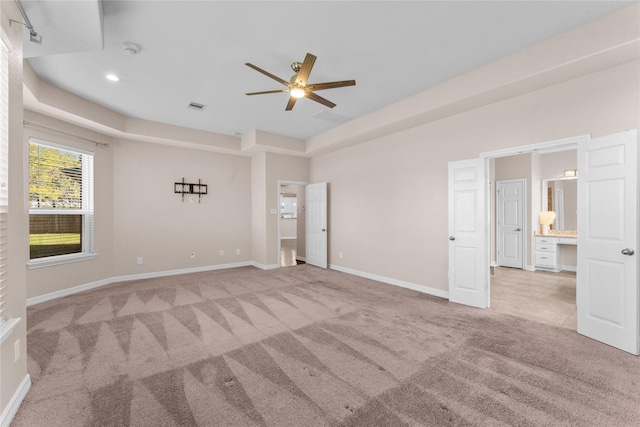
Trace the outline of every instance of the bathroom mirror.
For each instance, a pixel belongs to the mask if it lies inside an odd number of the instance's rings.
[[[280,204],[281,202],[280,210],[281,218],[290,219],[297,219],[297,198],[296,194],[285,193],[281,193]]]
[[[558,214],[556,220],[551,228],[555,230],[577,230],[577,177],[543,180],[542,185],[542,211],[554,211]]]

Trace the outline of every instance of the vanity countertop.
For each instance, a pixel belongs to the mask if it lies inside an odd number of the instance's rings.
[[[577,238],[577,231],[573,230],[549,230],[547,234],[543,234],[539,231],[535,231],[535,236],[561,237]]]

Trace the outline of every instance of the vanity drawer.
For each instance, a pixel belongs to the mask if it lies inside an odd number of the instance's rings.
[[[536,244],[538,244],[555,245],[557,242],[556,238],[550,237],[542,237],[538,236],[535,238]]]
[[[536,252],[535,257],[535,265],[545,267],[549,267],[553,268],[557,267],[556,257],[555,253],[544,253]]]
[[[556,244],[538,243],[537,243],[535,248],[536,252],[544,252],[555,253],[556,251],[557,246]]]

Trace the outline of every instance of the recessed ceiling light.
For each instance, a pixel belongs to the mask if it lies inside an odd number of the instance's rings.
[[[107,73],[106,78],[111,81],[116,82],[120,81],[120,79],[117,75],[113,74],[108,74]]]

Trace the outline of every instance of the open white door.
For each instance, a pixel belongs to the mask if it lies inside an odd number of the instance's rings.
[[[577,331],[581,334],[636,355],[640,352],[638,307],[639,301],[637,265],[637,131],[633,130],[587,141],[578,145],[578,258],[577,281]]]
[[[485,159],[479,158],[462,161],[450,162],[448,168],[448,219],[449,241],[449,301],[484,308],[488,307],[488,261],[486,256],[485,167]]]
[[[318,183],[306,185],[306,263],[323,268],[327,268],[327,183]]]

